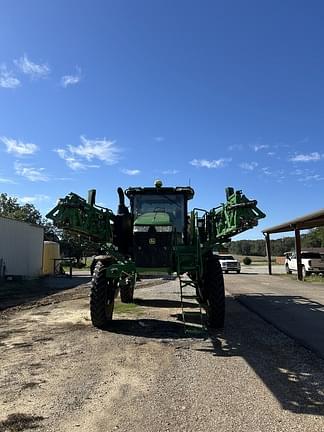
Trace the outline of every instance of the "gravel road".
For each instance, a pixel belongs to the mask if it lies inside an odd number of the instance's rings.
[[[84,284],[46,297],[38,301],[2,311],[0,315],[0,431],[56,431],[108,432],[227,431],[257,432],[288,431],[324,431],[324,362],[249,311],[228,295],[226,327],[224,331],[210,334],[193,324],[197,322],[198,308],[193,306],[186,334],[179,318],[178,281],[144,281],[136,291],[136,304],[132,306],[117,304],[114,324],[109,332],[94,329],[89,320],[88,304],[89,284]]]

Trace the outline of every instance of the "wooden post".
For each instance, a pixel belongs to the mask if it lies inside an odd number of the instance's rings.
[[[265,233],[266,247],[267,256],[268,260],[268,271],[269,275],[272,275],[272,271],[271,256],[271,252],[270,237],[269,233]]]
[[[297,276],[298,280],[302,281],[303,279],[302,269],[301,256],[301,247],[300,230],[296,228],[295,229],[295,248],[296,252],[297,272]]]

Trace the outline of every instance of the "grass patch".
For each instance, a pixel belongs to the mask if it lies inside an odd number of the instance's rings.
[[[141,307],[133,303],[125,303],[117,302],[115,303],[114,312],[122,314],[134,314],[139,315],[143,314],[143,311]]]
[[[304,282],[319,284],[324,284],[324,276],[319,275],[315,274],[311,274],[313,275],[307,276],[304,280]],[[297,281],[297,273],[292,273],[294,274],[282,274],[278,276],[289,278],[289,279]]]
[[[307,276],[305,279],[306,282],[315,283],[317,283],[324,284],[324,276],[320,275],[312,274],[314,275]]]

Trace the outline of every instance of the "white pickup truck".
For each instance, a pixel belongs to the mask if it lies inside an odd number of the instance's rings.
[[[222,270],[224,273],[228,273],[229,271],[233,271],[240,274],[241,268],[240,262],[230,255],[217,254]]]
[[[301,251],[301,258],[303,278],[313,273],[319,274],[320,273],[324,273],[324,260],[321,256],[320,253],[307,251]],[[287,252],[285,255],[285,265],[286,273],[289,274],[293,272],[297,272],[297,262],[296,253]]]

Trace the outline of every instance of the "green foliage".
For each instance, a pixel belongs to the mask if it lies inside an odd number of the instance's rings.
[[[229,245],[228,251],[232,254],[240,255],[265,256],[266,252],[265,241],[260,239],[261,240],[248,240],[232,241]],[[301,238],[302,248],[309,248],[324,247],[324,227],[319,227],[311,230],[307,233],[302,235]],[[295,250],[295,238],[293,236],[281,238],[282,239],[271,240],[271,252],[272,256],[283,256],[285,252],[287,252]]]
[[[252,262],[251,258],[247,256],[245,258],[244,256],[243,263],[246,265],[250,265]]]
[[[302,238],[302,246],[307,248],[314,247],[324,247],[324,227],[318,227],[313,229],[307,234]]]
[[[5,193],[0,193],[0,216],[8,217],[14,219],[34,224],[41,224],[42,220],[41,213],[37,210],[33,204],[27,203],[21,206],[18,202],[18,198],[10,197]]]
[[[239,255],[243,255],[262,256],[266,256],[266,251],[265,240],[248,240],[232,241],[229,246],[229,253]],[[284,252],[294,250],[295,246],[295,242],[294,237],[286,237],[284,238],[275,240],[271,240],[271,252],[273,256],[283,256]]]

